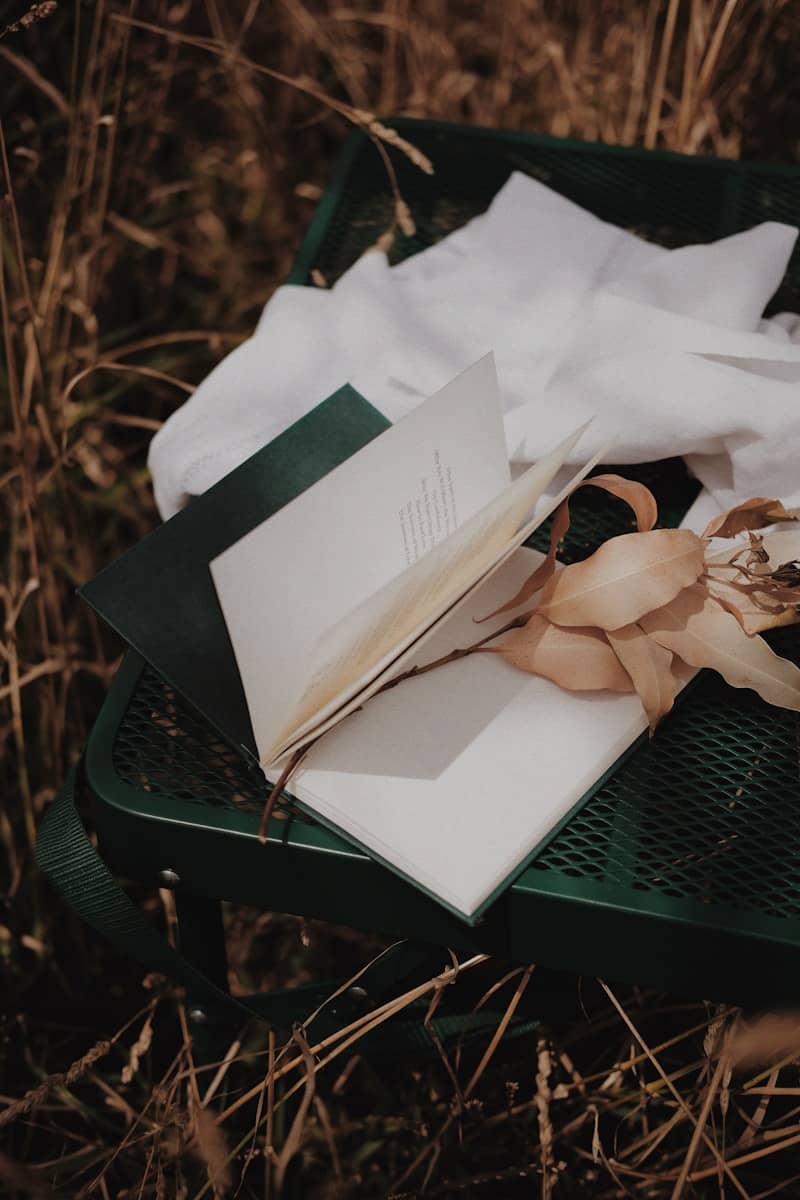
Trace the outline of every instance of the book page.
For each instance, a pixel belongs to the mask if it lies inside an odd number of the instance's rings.
[[[493,357],[487,355],[368,445],[214,559],[210,568],[239,668],[259,752],[264,757],[293,716],[299,700],[320,672],[319,637],[448,539],[509,485],[509,467]]]
[[[368,852],[469,920],[505,882],[648,725],[640,700],[635,694],[567,692],[548,680],[513,668],[498,656],[481,654],[465,657],[378,695],[314,745],[287,789],[316,816],[365,848]],[[513,595],[544,557],[524,547],[514,552],[493,575],[447,614],[433,637],[417,645],[404,665],[422,665],[476,640],[474,618],[492,611]],[[513,614],[507,613],[479,627],[482,633],[501,626]],[[681,682],[693,675],[687,668]]]
[[[432,624],[529,535],[594,463],[595,459],[571,478],[563,491],[533,519],[526,521],[583,432],[583,426],[514,481],[511,485],[446,540],[376,594],[371,596],[320,637],[313,655],[319,666],[293,711],[293,717],[263,765],[299,748],[311,733],[315,736],[334,714],[343,718],[348,698],[363,703],[371,681],[421,636]]]
[[[537,506],[534,516],[519,527],[486,570],[482,571],[459,596],[440,605],[438,612],[422,621],[413,632],[391,650],[380,663],[354,686],[297,730],[291,741],[276,757],[283,759],[317,738],[359,708],[393,678],[412,665],[431,639],[436,637],[442,624],[447,623],[453,605],[462,603],[485,584],[517,551],[521,545],[606,455],[609,446],[603,446],[590,460],[564,483],[560,491],[547,499],[546,503]],[[574,433],[544,460],[526,473],[529,477],[534,470],[546,472],[559,469],[557,465],[580,437],[585,426]],[[267,778],[274,781],[279,773],[272,763],[267,762]]]

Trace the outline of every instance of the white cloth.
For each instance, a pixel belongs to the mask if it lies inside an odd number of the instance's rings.
[[[602,221],[527,176],[514,174],[485,213],[429,249],[391,268],[381,252],[367,253],[329,290],[284,285],[268,302],[253,337],[227,356],[154,437],[149,458],[159,509],[165,518],[223,476],[348,380],[393,422],[490,349],[495,352],[512,460],[532,462],[591,414],[597,417],[578,445],[581,460],[612,438],[611,460],[620,465],[682,454],[722,508],[759,493],[800,504],[800,317],[789,313],[762,321],[764,307],[781,282],[798,230],[772,221],[714,243],[667,251]]]

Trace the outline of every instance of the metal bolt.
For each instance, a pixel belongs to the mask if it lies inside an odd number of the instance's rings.
[[[175,888],[180,882],[180,878],[176,871],[166,867],[159,872],[159,880],[162,886],[168,888]]]
[[[374,1007],[367,991],[361,986],[356,985],[348,988],[347,995],[356,1009],[364,1011]]]
[[[207,1022],[208,1016],[205,1010],[199,1006],[194,1006],[188,1010],[189,1019],[196,1024],[203,1024]]]

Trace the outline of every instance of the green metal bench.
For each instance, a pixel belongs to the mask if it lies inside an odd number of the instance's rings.
[[[642,741],[535,857],[473,929],[341,839],[282,802],[270,824],[267,848],[256,837],[267,786],[134,652],[128,652],[89,740],[80,784],[88,794],[103,856],[114,872],[152,886],[175,887],[185,956],[222,987],[225,967],[219,904],[222,899],[374,930],[412,943],[501,956],[691,995],[757,1005],[800,1002],[800,812],[797,716],[767,707],[753,693],[733,690],[706,672],[650,742]],[[406,120],[396,126],[436,164],[431,179],[394,154],[399,184],[418,225],[413,239],[397,234],[394,258],[414,253],[484,209],[512,170],[527,172],[609,221],[669,246],[717,238],[767,219],[800,220],[800,169],[750,165]],[[351,137],[290,274],[291,282],[332,281],[390,224],[393,202],[384,167],[365,135]],[[585,557],[603,537],[630,528],[623,505],[588,491],[577,498],[566,558]],[[698,489],[678,459],[629,469],[655,491],[664,524],[677,524]],[[795,256],[774,307],[800,309],[800,258]],[[772,636],[780,653],[800,658],[800,634],[792,628]],[[40,861],[57,876],[60,852],[51,831]],[[390,974],[373,985],[376,996],[388,986]],[[488,796],[484,821],[496,819]]]

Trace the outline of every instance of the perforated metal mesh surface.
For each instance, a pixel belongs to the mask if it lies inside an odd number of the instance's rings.
[[[631,893],[657,893],[784,918],[800,915],[800,815],[796,715],[766,707],[753,693],[733,690],[712,674],[703,674],[651,741],[635,751],[534,861],[534,872],[604,882]],[[669,246],[712,239],[767,219],[797,220],[800,209],[799,177],[727,164],[612,153],[600,147],[574,148],[421,127],[409,135],[436,162],[433,180],[396,158],[400,186],[414,213],[418,234],[397,242],[395,258],[419,250],[486,207],[512,169],[525,170],[604,218]],[[130,785],[195,803],[260,810],[265,795],[263,782],[170,692],[156,674],[146,669],[119,726],[113,750],[115,770]],[[366,142],[353,161],[314,257],[303,269],[317,268],[330,283],[381,233],[390,220],[392,200],[380,159]],[[628,507],[587,488],[573,502],[573,520],[564,555],[570,561],[586,556],[605,538],[633,527]],[[663,525],[676,525],[698,489],[678,459],[624,470],[655,490]],[[775,306],[800,308],[800,255],[796,254]],[[788,629],[772,636],[781,653],[800,658],[800,633]],[[546,546],[546,528],[534,543]]]
[[[182,700],[153,668],[145,667],[117,730],[112,749],[113,766],[120,779],[132,787],[151,793],[166,795],[197,806],[210,805],[261,813],[268,792],[263,775],[217,735],[207,722]],[[283,799],[276,807],[275,816],[295,815],[295,809]]]
[[[435,175],[425,175],[400,154],[392,154],[401,192],[411,208],[417,228],[414,237],[398,236],[391,255],[396,261],[424,248],[484,210],[513,170],[536,178],[603,219],[669,248],[724,237],[768,219],[796,224],[800,213],[800,175],[796,172],[742,163],[610,149],[601,145],[567,144],[459,128],[401,122],[402,132],[434,161]],[[380,157],[366,141],[354,160],[313,265],[330,284],[389,226],[394,204]],[[784,281],[770,309],[800,309],[800,248],[796,248]]]
[[[183,703],[152,668],[145,667],[114,740],[112,759],[116,771],[125,783],[145,791],[171,795],[178,799],[201,805],[221,803],[254,811],[263,803],[263,781],[249,771],[242,757],[218,738],[206,723]]]
[[[638,749],[598,791],[532,864],[533,869],[610,883],[639,892],[653,892],[781,917],[800,916],[800,806],[797,793],[798,729],[796,715],[766,706],[751,692],[735,692],[716,676],[705,672],[649,744]],[[152,669],[146,668],[128,705],[113,746],[113,762],[119,777],[131,786],[201,806],[213,805],[260,813],[267,795],[263,779],[180,700]],[[771,635],[778,652],[800,661],[800,633],[793,629]],[[306,820],[284,801],[276,814]]]
[[[798,801],[798,726],[796,714],[768,707],[752,692],[733,691],[716,675],[706,671],[674,713],[664,721],[652,743],[635,752],[578,813],[533,864],[534,869],[590,878],[632,889],[780,917],[800,916],[800,805]],[[800,637],[795,629],[772,637],[778,651],[797,662],[800,657]]]

